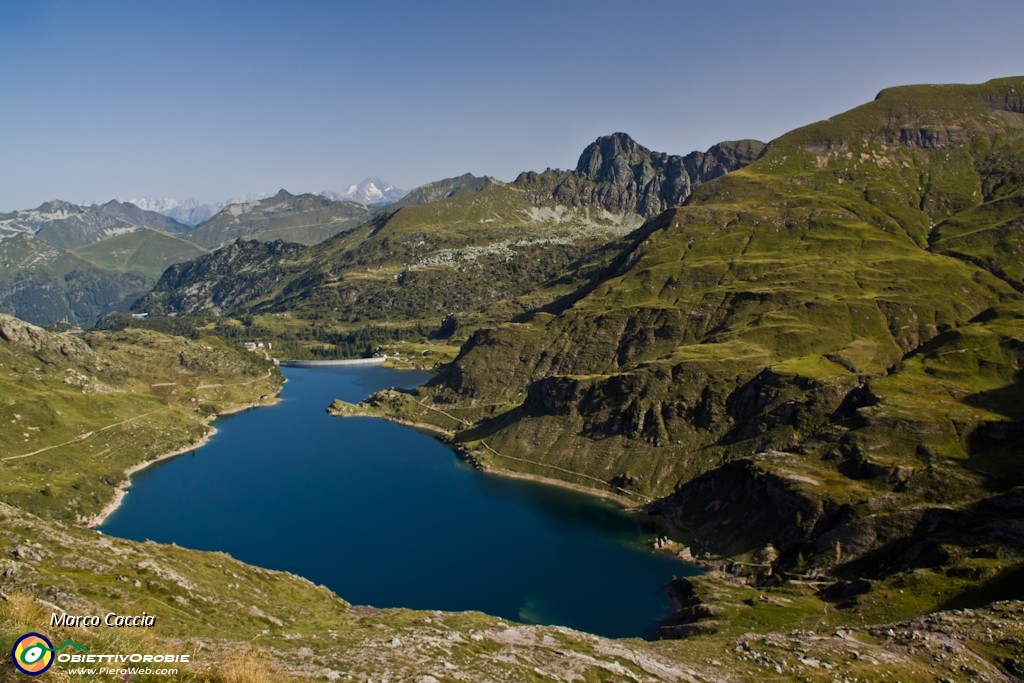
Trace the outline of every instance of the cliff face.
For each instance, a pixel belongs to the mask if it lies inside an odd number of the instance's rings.
[[[751,140],[719,143],[704,153],[695,152],[682,156],[653,152],[640,145],[623,132],[597,139],[583,151],[575,170],[576,177],[596,183],[612,185],[615,189],[595,187],[584,193],[586,201],[617,210],[631,209],[645,217],[651,217],[673,206],[681,205],[691,193],[694,187],[743,167],[754,161],[764,147],[763,143]]]
[[[514,184],[532,191],[550,194],[558,203],[570,206],[593,206],[617,213],[628,212],[649,218],[671,207],[683,204],[694,188],[708,181],[744,167],[755,160],[764,148],[764,143],[752,140],[719,143],[705,152],[693,152],[684,156],[654,152],[640,145],[624,132],[598,138],[584,150],[574,172],[546,171],[542,173],[523,173]]]

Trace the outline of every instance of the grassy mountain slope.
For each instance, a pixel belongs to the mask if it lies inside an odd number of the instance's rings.
[[[918,86],[886,90],[872,103],[773,140],[757,162],[697,189],[684,207],[661,214],[635,233],[617,261],[561,307],[477,332],[432,385],[411,395],[389,392],[374,399],[375,409],[444,427],[478,464],[622,492],[663,515],[685,542],[723,556],[770,557],[778,569],[883,577],[882,596],[897,573],[925,567],[940,585],[945,571],[974,575],[979,595],[1006,595],[1009,584],[998,579],[1024,558],[1024,539],[1011,521],[1021,513],[1019,462],[1013,446],[1021,435],[1022,300],[1014,264],[1022,212],[1020,163],[1024,156],[1023,80],[1015,77],[975,86]],[[905,609],[938,608],[946,596]]]
[[[138,273],[156,281],[169,265],[191,260],[207,252],[193,243],[165,233],[147,229],[140,230],[106,239],[74,250],[75,254],[100,267],[117,271]]]
[[[104,313],[117,308],[126,309],[130,303],[150,287],[153,280],[137,273],[116,271],[97,266],[73,253],[52,245],[30,234],[25,233],[0,240],[0,311],[19,316],[34,323],[46,325],[64,321],[82,325],[91,325]]]

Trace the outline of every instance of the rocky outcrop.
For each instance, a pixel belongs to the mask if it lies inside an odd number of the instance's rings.
[[[777,549],[783,559],[828,530],[834,528],[850,515],[851,511],[825,498],[814,496],[753,460],[740,460],[727,463],[685,484],[673,494],[648,505],[645,511],[662,517],[670,529],[681,530],[684,536],[697,542],[702,549],[722,556],[733,556],[753,553],[769,542]]]
[[[702,598],[689,578],[677,577],[670,581],[667,591],[674,608],[674,613],[662,621],[658,629],[658,639],[680,639],[714,630],[713,620],[721,615],[721,610],[715,606],[707,604]]]
[[[873,578],[881,578],[894,572],[929,567],[945,568],[948,575],[974,571],[995,571],[991,567],[979,569],[968,562],[960,562],[966,558],[994,558],[1009,554],[1009,549],[1024,547],[1024,490],[1017,489],[991,496],[958,508],[943,506],[924,507],[883,511],[831,527],[813,539],[813,553],[828,557],[836,546],[842,549],[842,561],[848,574]],[[966,578],[985,579],[990,577],[979,575]]]
[[[556,187],[553,195],[556,201],[565,204],[597,205],[616,213],[635,212],[645,217],[652,217],[673,206],[682,204],[696,186],[744,166],[755,160],[764,148],[764,143],[752,140],[719,143],[703,153],[696,151],[684,156],[653,152],[637,143],[624,132],[598,138],[583,151],[574,172]],[[525,175],[520,177],[524,182],[530,179]]]
[[[994,109],[1016,113],[1020,114],[1024,112],[1024,92],[1020,92],[1013,87],[1009,87],[1004,93],[990,93],[982,95],[979,99],[984,103]]]
[[[966,131],[952,127],[932,128],[924,127],[916,128],[902,128],[897,131],[887,132],[884,138],[886,144],[913,148],[923,150],[949,149],[970,139],[970,134]]]
[[[0,314],[0,339],[9,344],[16,345],[36,353],[37,357],[44,360],[47,355],[56,354],[74,360],[79,360],[91,356],[92,352],[88,345],[79,339],[65,334],[50,333],[36,326],[9,315]]]
[[[799,375],[786,375],[770,369],[765,369],[736,389],[727,399],[725,409],[734,426],[723,438],[724,442],[730,443],[759,437],[787,427],[798,432],[807,433],[822,425],[840,410],[849,399],[849,394],[857,388],[857,381],[854,377],[843,381],[823,382]]]

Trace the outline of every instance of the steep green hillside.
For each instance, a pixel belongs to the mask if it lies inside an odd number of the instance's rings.
[[[47,325],[63,321],[81,325],[92,325],[102,314],[115,309],[125,309],[152,285],[153,280],[137,273],[116,271],[97,266],[73,253],[52,245],[28,233],[0,239],[0,311],[17,316],[37,324]]]
[[[282,189],[272,197],[244,204],[232,204],[190,230],[183,237],[207,249],[213,249],[241,238],[268,241],[280,240],[311,245],[352,228],[370,218],[373,211],[363,205],[346,201],[332,201],[319,195],[307,194],[293,195]]]
[[[967,597],[1020,595],[1002,576],[1024,558],[1024,538],[1013,520],[1024,512],[1018,452],[1022,426],[1020,368],[1024,366],[1024,300],[1020,293],[1018,254],[1024,148],[1024,79],[1014,77],[975,86],[917,86],[885,90],[874,102],[772,141],[756,163],[696,189],[684,207],[661,214],[631,236],[632,242],[602,275],[559,305],[476,333],[431,386],[411,394],[385,393],[370,401],[370,409],[442,426],[477,464],[621,492],[663,516],[681,541],[719,554],[775,564],[775,570],[832,572],[893,582],[897,573],[926,567],[940,587],[945,574],[974,577],[976,583],[902,609],[932,609]]]
[[[239,240],[193,261],[173,265],[167,269],[156,285],[155,290],[135,305],[134,310],[141,310],[156,315],[186,313],[221,314],[248,306],[251,301],[263,299],[305,266],[308,260],[308,250],[296,243],[248,241]],[[222,277],[222,273],[229,273],[230,277]]]
[[[169,265],[191,260],[207,252],[191,242],[157,231],[146,229],[142,229],[117,236],[76,249],[73,253],[100,267],[117,271],[139,273],[155,282]]]
[[[143,210],[131,204],[114,201],[88,208],[54,200],[30,211],[20,211],[0,216],[0,310],[37,324],[48,325],[63,321],[89,327],[102,315],[112,310],[123,310],[149,289],[169,264],[194,258],[204,253],[202,249],[167,233],[184,231],[188,227],[157,213]]]

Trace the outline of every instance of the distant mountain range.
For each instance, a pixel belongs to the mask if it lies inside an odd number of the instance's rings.
[[[271,197],[260,195],[224,205],[200,204],[194,200],[135,199],[131,202],[112,201],[84,206],[60,200],[48,201],[37,208],[0,214],[0,310],[37,324],[50,324],[63,321],[89,326],[105,312],[124,309],[150,289],[168,266],[188,261],[240,238],[265,242],[277,241],[313,245],[395,209],[372,202],[406,196],[406,192],[378,179],[368,179],[333,196],[353,196],[361,201],[337,200],[318,194],[293,195],[283,189]],[[477,191],[491,181],[467,175],[426,185],[403,201],[402,206],[428,202],[438,198]],[[198,225],[188,225],[202,217]]]
[[[182,238],[188,226],[167,216],[114,200],[101,205],[82,206],[55,199],[32,209],[0,215],[0,310],[38,324],[48,324],[64,321],[89,326],[106,311],[126,308],[136,298],[146,292],[169,265],[202,255],[206,250]]]
[[[366,178],[360,184],[348,186],[344,192],[325,190],[317,194],[336,201],[348,201],[366,205],[374,206],[390,204],[404,197],[408,192],[378,178]]]
[[[234,202],[243,203],[265,198],[266,193],[261,193],[213,203],[201,203],[197,200],[191,198],[183,200],[168,198],[130,198],[125,201],[147,210],[159,213],[172,218],[188,226],[195,226],[210,218],[225,207]]]
[[[0,239],[22,233],[30,233],[56,246],[71,249],[139,229],[146,228],[172,234],[184,233],[189,229],[187,225],[159,213],[142,209],[135,205],[114,200],[101,205],[82,206],[59,200],[53,200],[45,203],[34,209],[18,211],[0,215]]]
[[[513,184],[468,174],[432,182],[407,193],[379,179],[367,179],[341,193],[294,195],[282,189],[276,195],[228,204],[194,227],[157,211],[173,212],[190,222],[214,208],[191,201],[136,199],[143,207],[117,200],[85,207],[56,199],[35,209],[0,215],[0,300],[0,309],[41,325],[63,320],[89,325],[105,311],[123,309],[155,283],[169,266],[183,263],[240,240],[293,243],[295,249],[271,249],[255,258],[253,248],[236,247],[227,255],[208,257],[168,275],[142,306],[150,312],[225,312],[257,303],[261,310],[292,306],[319,306],[343,296],[345,315],[407,319],[447,312],[466,312],[528,291],[549,279],[561,276],[587,251],[638,226],[647,215],[684,200],[694,186],[751,162],[764,147],[760,142],[721,143],[705,153],[694,152],[684,157],[652,152],[620,132],[599,139],[585,149],[575,171],[524,172]],[[381,280],[380,273],[338,286],[323,270],[342,272],[375,264],[393,275]],[[262,278],[260,288],[252,287],[252,258],[289,289],[279,293]],[[2,238],[28,234],[36,239],[14,243]],[[496,277],[496,285],[482,287],[484,272]],[[179,297],[174,290],[190,286],[190,295]],[[357,313],[367,299],[375,301],[368,311]],[[339,241],[330,240],[350,232],[352,236]],[[318,248],[304,253],[297,245]],[[207,299],[209,285],[218,293]]]
[[[272,249],[256,244],[231,244],[195,261],[169,268],[150,295],[139,301],[134,309],[155,315],[199,313],[229,314],[289,311],[321,312],[327,310],[338,320],[438,320],[448,314],[465,315],[530,292],[549,280],[571,276],[577,259],[639,226],[646,215],[672,202],[681,203],[695,186],[752,162],[765,146],[757,141],[728,142],[683,157],[650,151],[621,132],[598,139],[583,151],[577,170],[521,174],[513,184],[468,174],[423,185],[366,220],[304,250]],[[226,209],[188,235],[210,249],[249,225],[285,216],[305,228],[325,224],[326,211],[344,206],[368,209],[351,203],[334,203],[308,194],[298,197],[282,192],[251,207],[257,218],[251,219],[239,208]],[[217,227],[215,237],[197,239],[198,232]],[[249,232],[265,241],[268,231]],[[278,228],[286,240],[290,233]]]
[[[348,201],[335,201],[316,194],[294,195],[282,189],[272,197],[252,202],[228,205],[214,216],[189,231],[184,237],[203,247],[211,249],[241,238],[269,241],[278,239],[310,245],[320,242],[336,234],[353,228],[371,217],[374,213],[365,205]]]
[[[122,201],[133,204],[145,210],[160,213],[188,226],[194,227],[211,218],[225,208],[233,204],[250,204],[268,198],[268,193],[251,193],[221,201],[204,203],[192,198],[181,200],[170,198],[130,198]],[[348,186],[344,191],[324,190],[314,193],[333,201],[345,201],[370,206],[380,206],[389,204],[403,198],[408,192],[378,178],[366,178],[362,182]]]

